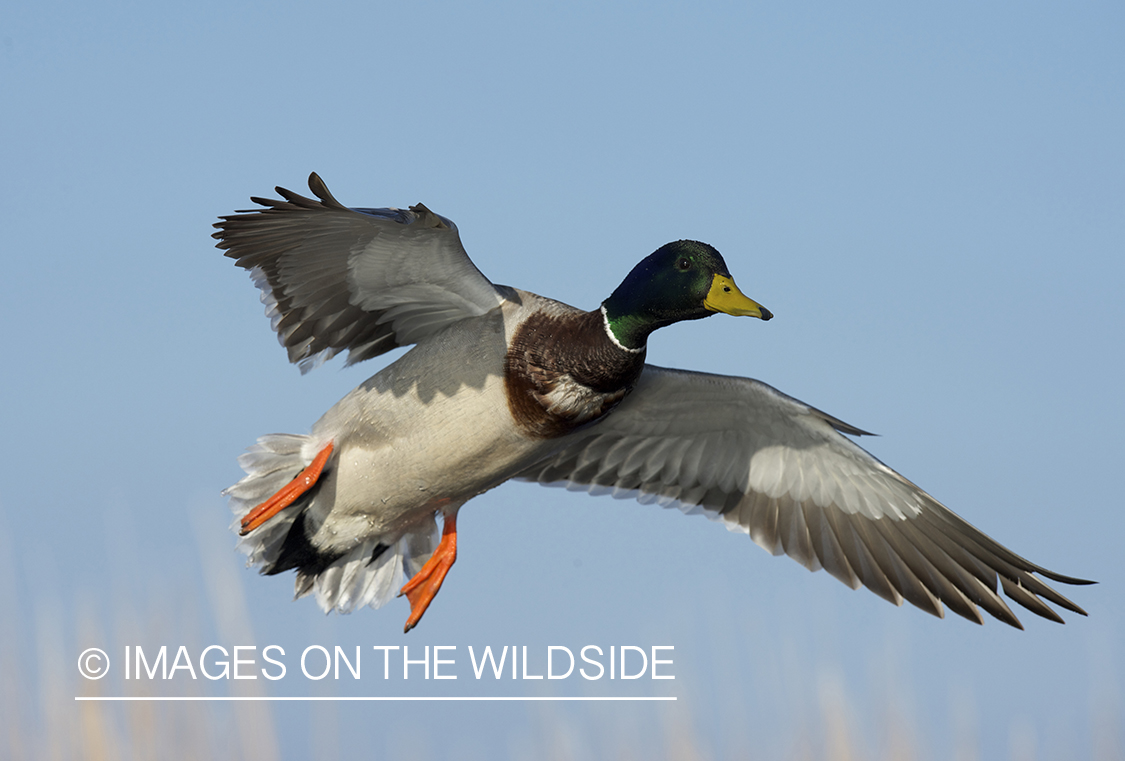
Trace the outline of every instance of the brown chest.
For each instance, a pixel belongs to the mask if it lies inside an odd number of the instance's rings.
[[[523,323],[512,338],[505,361],[505,383],[509,408],[514,419],[525,433],[536,438],[552,438],[565,435],[582,426],[597,420],[612,410],[632,388],[643,369],[645,352],[629,352],[614,344],[605,332],[601,311],[575,312],[571,314],[535,314]]]

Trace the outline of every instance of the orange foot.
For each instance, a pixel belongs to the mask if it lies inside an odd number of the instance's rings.
[[[456,515],[445,515],[441,541],[431,557],[422,568],[400,591],[399,596],[406,595],[411,605],[411,613],[405,624],[404,633],[408,632],[418,624],[430,604],[440,589],[445,577],[455,561],[457,553]]]
[[[316,483],[326,462],[333,451],[333,443],[329,442],[327,446],[319,452],[310,465],[271,497],[253,509],[242,519],[240,535],[244,536],[263,524],[279,512],[290,505]]]

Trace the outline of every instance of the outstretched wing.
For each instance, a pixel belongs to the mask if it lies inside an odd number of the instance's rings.
[[[299,364],[303,373],[346,349],[349,365],[381,354],[395,347],[415,343],[452,322],[486,313],[500,304],[504,297],[467,257],[454,223],[419,204],[408,209],[350,209],[337,202],[315,172],[309,178],[309,188],[319,200],[307,198],[280,187],[275,189],[285,200],[251,199],[265,208],[222,217],[213,236],[238,265],[250,271],[261,291],[267,313],[291,362]]]
[[[978,604],[996,618],[1021,629],[1021,624],[997,592],[997,577],[1006,595],[1036,614],[1062,623],[1062,619],[1043,600],[1084,615],[1084,611],[1040,580],[1035,573],[1069,584],[1091,583],[1049,572],[1003,547],[841,434],[865,433],[755,380],[668,369],[647,365],[633,393],[613,412],[551,458],[520,474],[522,479],[677,506],[688,513],[702,512],[749,536],[772,554],[788,554],[811,570],[822,568],[853,588],[863,585],[899,606],[904,599],[941,618],[944,604],[964,617],[982,624]]]

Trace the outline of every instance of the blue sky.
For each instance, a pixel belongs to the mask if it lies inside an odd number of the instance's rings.
[[[906,742],[923,759],[973,746],[987,759],[1023,753],[1111,759],[1125,753],[1125,575],[1120,564],[1125,284],[1125,13],[1116,3],[905,6],[897,4],[489,4],[175,4],[43,2],[6,7],[0,32],[3,162],[0,209],[7,357],[0,367],[7,477],[0,481],[0,635],[24,727],[71,727],[79,716],[74,660],[85,647],[281,645],[292,656],[310,645],[362,647],[374,672],[372,645],[457,645],[458,681],[258,680],[250,687],[268,695],[676,695],[676,704],[269,704],[253,715],[263,728],[244,755],[269,757],[271,735],[282,758],[362,750],[429,757],[607,756],[685,741],[706,757],[781,757],[828,748],[836,715],[854,746],[876,757]],[[756,377],[879,436],[864,446],[986,532],[1037,564],[1102,583],[1068,592],[1092,614],[1060,626],[1022,614],[1027,631],[930,617],[806,571],[699,517],[528,485],[505,485],[461,511],[461,557],[420,628],[403,638],[406,603],[326,619],[310,600],[291,601],[292,580],[243,570],[220,491],[241,476],[234,458],[261,433],[305,431],[333,402],[384,364],[382,358],[344,371],[339,359],[302,378],[276,343],[250,280],[212,247],[211,222],[281,185],[300,191],[314,170],[346,205],[426,205],[458,222],[466,249],[489,278],[592,309],[639,259],[670,239],[699,238],[719,248],[742,289],[777,315],[769,324],[721,317],[670,327],[651,340],[652,363]],[[675,681],[477,683],[466,649],[508,644],[542,654],[547,646],[674,645]],[[251,707],[219,705],[191,715],[183,705],[160,705],[162,727],[191,725],[206,738],[237,736]],[[175,681],[150,687],[159,694],[237,694],[244,684]],[[98,715],[125,737],[133,714],[118,705]],[[132,686],[106,679],[97,689],[121,695]]]

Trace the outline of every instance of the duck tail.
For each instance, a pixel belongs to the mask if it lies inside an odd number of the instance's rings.
[[[241,535],[243,518],[253,509],[279,491],[311,463],[325,442],[311,436],[290,434],[270,434],[262,437],[238,459],[247,476],[223,492],[229,499],[234,518],[230,529],[240,536],[237,548],[247,556],[247,567],[259,567],[262,574],[273,575],[289,570],[296,570],[295,597],[299,598],[314,593],[320,607],[326,612],[334,610],[345,614],[365,605],[378,608],[393,598],[403,584],[418,571],[433,552],[439,537],[435,520],[412,527],[412,532],[404,535],[369,538],[343,553],[326,551],[315,546],[309,539],[331,508],[321,490],[322,483],[332,475],[326,468],[324,477],[278,514],[245,535]]]

